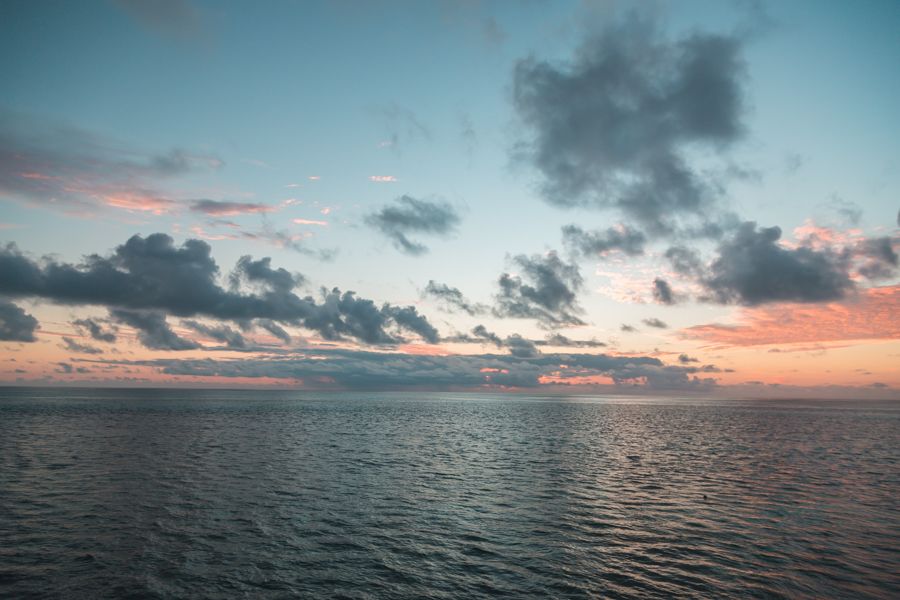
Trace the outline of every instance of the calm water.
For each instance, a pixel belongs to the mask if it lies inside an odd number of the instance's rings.
[[[672,400],[552,399],[436,394],[319,394],[200,391],[0,390],[0,597],[401,597],[466,598],[486,596],[619,597],[849,597],[900,598],[900,404],[732,402],[708,403]]]

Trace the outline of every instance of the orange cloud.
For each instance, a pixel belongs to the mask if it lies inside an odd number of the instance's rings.
[[[855,298],[839,302],[816,305],[787,303],[764,307],[743,309],[739,316],[739,325],[712,324],[700,325],[681,330],[681,338],[705,341],[717,346],[750,346],[774,344],[822,342],[846,340],[887,340],[900,339],[900,285],[864,289]]]

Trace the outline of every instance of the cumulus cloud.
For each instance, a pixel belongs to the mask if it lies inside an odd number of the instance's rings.
[[[577,295],[584,283],[577,265],[563,262],[554,251],[544,255],[518,255],[513,258],[513,263],[521,270],[520,274],[503,273],[498,280],[500,291],[497,295],[493,314],[499,317],[536,319],[543,327],[573,326],[585,324],[578,315],[584,313],[577,301]]]
[[[863,263],[858,267],[857,272],[868,279],[875,280],[884,279],[892,277],[897,273],[898,265],[898,255],[894,247],[897,243],[896,239],[886,236],[875,238],[871,238],[860,241],[853,250],[853,255]]]
[[[460,222],[460,217],[451,205],[443,201],[420,200],[407,195],[404,195],[396,199],[395,203],[384,207],[377,212],[366,217],[366,223],[391,239],[397,249],[405,253],[416,256],[426,253],[428,249],[424,244],[411,240],[408,235],[427,235],[431,234],[446,235],[453,231]]]
[[[34,342],[36,339],[34,333],[38,326],[38,322],[35,318],[13,303],[0,299],[0,341]]]
[[[438,283],[430,279],[423,293],[423,296],[430,296],[442,301],[449,311],[458,310],[472,316],[483,314],[488,311],[488,307],[482,304],[473,303],[468,300],[458,288],[452,287],[446,284]]]
[[[675,304],[676,301],[674,293],[671,287],[667,281],[657,278],[653,282],[653,298],[659,303],[669,305]]]
[[[293,290],[297,277],[282,269],[273,269],[267,260],[240,259],[238,267],[239,278],[264,286],[252,292],[223,288],[218,284],[219,268],[211,255],[211,247],[201,240],[189,239],[178,248],[169,235],[153,233],[145,238],[136,234],[108,256],[90,255],[79,265],[48,260],[37,262],[24,255],[13,244],[0,248],[0,293],[13,297],[39,297],[65,304],[97,305],[134,311],[148,311],[181,317],[203,316],[218,320],[239,322],[263,319],[312,330],[328,340],[354,339],[371,344],[394,344],[404,341],[401,332],[411,332],[430,342],[438,341],[437,332],[414,307],[399,307],[386,303],[378,306],[372,301],[338,289],[322,290],[320,301],[310,296],[300,297]]]
[[[179,336],[170,328],[163,313],[156,311],[143,311],[120,309],[110,309],[110,317],[120,323],[130,326],[138,331],[138,340],[146,347],[152,349],[178,351],[196,349],[200,347],[196,342]]]
[[[652,23],[636,16],[616,23],[585,42],[571,62],[561,64],[530,58],[516,63],[513,86],[515,108],[531,136],[518,148],[518,153],[544,176],[541,191],[546,200],[560,206],[615,207],[653,232],[672,232],[677,218],[686,215],[704,220],[714,202],[719,182],[708,178],[689,164],[688,155],[702,148],[717,152],[740,138],[743,132],[744,72],[740,38],[696,32],[677,40],[668,40]]]
[[[782,234],[779,227],[758,228],[754,222],[744,222],[731,237],[719,244],[717,256],[710,266],[709,272],[701,278],[701,282],[714,300],[723,303],[735,302],[747,305],[756,305],[775,301],[820,302],[842,298],[853,286],[844,260],[839,254],[828,249],[818,250],[804,246],[791,249],[777,243]]]
[[[540,352],[533,341],[527,339],[518,334],[513,334],[504,338],[502,338],[496,334],[487,330],[484,325],[479,325],[472,329],[471,333],[475,341],[487,342],[493,344],[499,348],[507,349],[511,355],[522,358],[538,356]],[[462,338],[456,341],[471,341],[470,339]]]
[[[563,240],[566,245],[577,254],[581,254],[587,257],[602,255],[617,250],[629,256],[637,256],[643,254],[646,237],[642,232],[626,226],[611,227],[603,231],[586,231],[575,225],[570,225],[562,227]]]

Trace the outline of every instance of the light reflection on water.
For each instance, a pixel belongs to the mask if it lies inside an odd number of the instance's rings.
[[[900,405],[821,402],[728,402],[653,399],[483,397],[467,394],[306,394],[266,392],[0,389],[0,596],[98,597],[263,596],[427,597],[450,598],[502,595],[574,597],[900,597]]]

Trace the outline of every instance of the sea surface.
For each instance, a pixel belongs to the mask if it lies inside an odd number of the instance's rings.
[[[707,401],[666,398],[546,398],[515,395],[118,390],[0,388],[0,598],[292,598],[411,598],[546,597],[569,598],[900,598],[900,404],[863,402]]]

